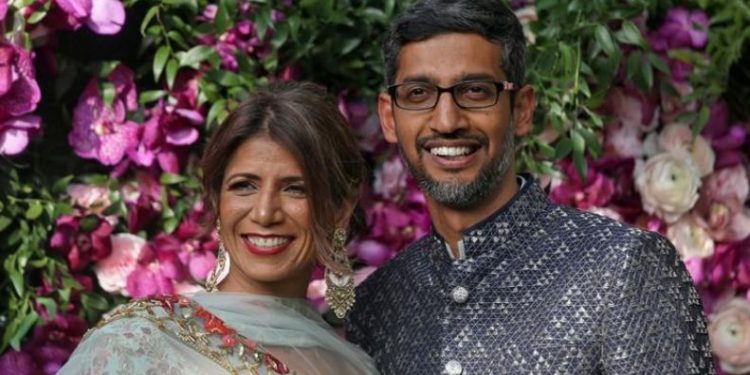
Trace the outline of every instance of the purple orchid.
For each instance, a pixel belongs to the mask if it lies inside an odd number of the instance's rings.
[[[97,86],[97,79],[92,79],[88,84],[75,109],[73,119],[73,131],[69,134],[68,141],[78,156],[88,159],[95,159],[105,165],[115,165],[123,159],[127,150],[137,141],[138,125],[126,119],[127,112],[137,109],[137,95],[132,71],[124,65],[120,65],[109,74],[109,81],[115,86],[115,94],[111,104],[105,103]]]
[[[112,232],[112,226],[107,220],[99,219],[94,216],[88,216],[86,220],[97,220],[93,228],[81,228],[81,217],[70,215],[63,215],[57,219],[55,231],[50,240],[50,247],[55,250],[63,254],[66,258],[72,271],[79,271],[85,268],[88,264],[109,256],[111,249],[111,243],[110,236]]]
[[[716,160],[715,165],[717,169],[734,166],[741,163],[744,157],[743,148],[744,143],[749,139],[748,135],[747,124],[741,123],[735,123],[730,126],[729,113],[729,107],[725,101],[721,100],[714,103],[711,107],[711,112],[708,123],[702,132],[703,136],[710,141],[712,147],[716,154]]]
[[[49,20],[45,22],[55,29],[66,29],[75,30],[79,28],[84,24],[94,32],[98,34],[109,35],[118,33],[121,29],[125,22],[125,10],[123,4],[117,0],[54,0],[52,9],[50,11]]]
[[[25,344],[21,351],[8,350],[0,359],[0,367],[5,373],[23,375],[51,375],[56,374],[70,356],[86,331],[88,327],[86,322],[74,314],[65,313],[57,315],[55,319],[35,328],[31,340]]]
[[[6,0],[0,0],[0,20],[4,20],[7,12],[8,10],[8,1]]]
[[[30,137],[39,133],[41,119],[37,116],[29,114],[35,110],[41,98],[41,93],[35,78],[32,58],[30,53],[13,44],[0,40],[0,155],[13,155],[21,153],[28,145]]]
[[[708,40],[708,31],[709,21],[705,12],[701,10],[691,10],[681,7],[676,7],[669,10],[667,14],[664,22],[657,32],[666,42],[667,47],[671,49],[682,48],[689,48],[699,50],[703,49],[706,45]]]
[[[567,181],[561,181],[553,188],[550,194],[550,198],[557,203],[566,205],[586,210],[595,207],[603,207],[607,205],[615,192],[615,187],[614,182],[602,173],[594,169],[593,165],[589,162],[586,182],[581,178],[570,160],[566,159],[561,164],[561,169],[567,177]]]

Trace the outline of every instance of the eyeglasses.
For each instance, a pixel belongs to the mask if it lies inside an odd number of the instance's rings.
[[[393,99],[397,107],[407,110],[426,110],[435,108],[442,93],[449,92],[457,106],[463,109],[479,109],[493,106],[498,103],[499,94],[504,91],[513,91],[518,89],[514,83],[505,81],[494,82],[490,81],[465,81],[446,88],[424,82],[410,82],[389,86],[387,91]]]

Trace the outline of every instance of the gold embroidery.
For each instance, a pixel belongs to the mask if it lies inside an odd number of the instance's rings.
[[[117,308],[107,315],[97,324],[96,329],[116,320],[135,317],[147,319],[153,323],[163,332],[179,340],[234,375],[245,373],[253,375],[294,374],[280,361],[263,349],[262,346],[241,335],[231,328],[226,326],[223,321],[187,297],[173,296],[136,300]],[[91,330],[84,335],[84,339],[90,334]]]

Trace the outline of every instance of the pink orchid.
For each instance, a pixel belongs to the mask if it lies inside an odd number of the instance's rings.
[[[4,20],[8,9],[8,0],[0,0],[0,20]]]
[[[27,146],[30,137],[39,133],[41,119],[37,116],[28,114],[35,110],[41,98],[41,93],[35,78],[32,59],[30,53],[10,43],[0,40],[0,155],[13,155],[21,153]]]
[[[126,119],[127,112],[137,110],[137,95],[131,70],[123,65],[119,65],[109,76],[109,81],[115,86],[115,94],[111,104],[106,104],[99,91],[95,77],[89,82],[75,109],[73,119],[73,131],[69,134],[68,141],[78,156],[88,159],[95,159],[106,165],[114,165],[120,162],[125,155],[126,150],[137,141],[138,125]]]
[[[71,184],[66,190],[67,193],[74,205],[84,210],[86,214],[92,213],[101,214],[111,203],[109,199],[109,188],[102,186],[83,184]]]
[[[126,283],[126,289],[128,294],[134,298],[139,298],[162,295],[170,295],[174,293],[175,284],[182,282],[185,278],[187,273],[176,252],[169,247],[163,248],[156,243],[158,239],[152,243],[148,243],[143,249],[137,265],[127,278]]]
[[[110,237],[112,230],[112,226],[108,221],[100,219],[95,216],[88,216],[85,218],[92,228],[81,228],[81,222],[83,221],[80,217],[69,215],[63,215],[57,219],[55,231],[50,240],[50,247],[55,250],[63,254],[66,258],[72,271],[79,271],[85,268],[89,263],[97,261],[109,256],[111,249],[111,241]]]
[[[109,35],[118,33],[121,29],[125,22],[125,10],[122,3],[117,0],[54,0],[53,6],[50,12],[50,20],[46,22],[51,24],[53,28],[68,29],[75,30],[79,28],[84,24],[94,32],[98,34]]]
[[[123,185],[121,188],[121,193],[127,208],[127,226],[129,232],[134,233],[147,228],[158,218],[162,209],[161,196],[161,186],[156,176],[149,172],[145,171],[136,171],[136,180]]]
[[[199,108],[197,101],[197,93],[200,76],[196,71],[179,75],[172,90],[171,96],[177,99],[175,105],[161,100],[147,112],[147,120],[138,130],[136,141],[127,150],[128,158],[139,166],[148,167],[157,166],[162,170],[174,174],[179,174],[181,167],[185,161],[189,147],[198,141],[199,135],[197,127],[203,124],[204,117]]]
[[[239,70],[239,61],[236,59],[238,54],[250,57],[257,58],[265,56],[268,52],[268,48],[265,41],[259,39],[256,30],[255,24],[246,18],[254,8],[246,8],[246,10],[240,10],[240,21],[220,35],[210,34],[203,35],[198,38],[199,42],[204,45],[212,46],[218,54],[221,60],[222,68],[235,72]],[[268,38],[273,30],[267,29],[265,38]]]
[[[384,264],[394,256],[395,254],[394,250],[388,246],[377,241],[371,240],[357,241],[353,246],[353,247],[358,258],[365,262],[367,264],[374,267],[378,267]]]
[[[127,296],[127,278],[135,269],[139,258],[147,242],[140,237],[127,233],[121,233],[111,236],[112,247],[112,251],[109,256],[99,261],[95,266],[96,275],[102,289],[110,293],[118,293]]]

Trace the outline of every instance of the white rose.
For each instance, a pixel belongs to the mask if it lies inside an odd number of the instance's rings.
[[[677,222],[669,226],[666,234],[668,239],[673,243],[683,259],[702,258],[710,257],[714,252],[714,242],[706,230],[703,229],[693,217],[689,215],[685,215]]]
[[[701,182],[699,171],[686,151],[680,149],[670,152],[664,152],[651,157],[645,161],[638,160],[634,169],[635,185],[641,196],[644,210],[661,218],[668,223],[673,223],[694,206],[699,196],[698,192]]]
[[[673,123],[666,126],[660,133],[658,139],[658,144],[661,150],[666,151],[673,151],[679,149],[683,149],[688,151],[700,173],[700,177],[705,177],[713,172],[716,157],[712,148],[706,139],[700,135],[693,136],[691,128],[687,124],[679,123]]]

